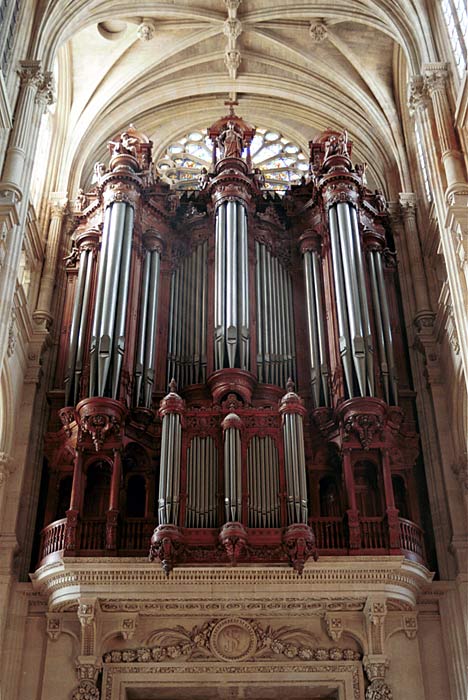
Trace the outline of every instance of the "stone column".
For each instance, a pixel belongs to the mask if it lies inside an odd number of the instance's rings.
[[[14,116],[14,125],[9,142],[0,190],[0,203],[5,204],[0,209],[0,231],[4,229],[3,234],[6,248],[3,267],[0,272],[0,368],[4,357],[8,329],[7,308],[9,309],[15,289],[15,285],[29,203],[29,188],[32,171],[30,165],[34,158],[41,115],[47,105],[53,100],[51,72],[41,72],[40,62],[35,60],[20,62],[20,89]]]
[[[417,198],[414,193],[400,193],[399,198],[404,227],[406,244],[410,265],[410,269],[414,295],[416,311],[415,321],[417,328],[426,319],[431,320],[431,326],[434,315],[431,309],[431,306],[421,250],[418,230],[416,218],[416,208]]]
[[[453,118],[447,94],[446,87],[448,72],[446,63],[430,63],[423,66],[426,87],[432,102],[437,130],[441,151],[441,157],[445,172],[447,181],[448,192],[455,191],[462,183],[466,184],[462,155],[459,149],[457,139],[453,125]]]
[[[65,193],[52,193],[51,198],[51,215],[46,247],[44,268],[42,275],[38,301],[33,317],[37,323],[44,323],[48,328],[53,320],[51,310],[51,304],[56,278],[56,271],[60,244],[60,240],[63,220],[67,210],[68,200]]]

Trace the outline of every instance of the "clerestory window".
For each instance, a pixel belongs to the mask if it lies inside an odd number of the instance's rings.
[[[442,0],[442,9],[450,40],[459,77],[462,78],[467,66],[468,40],[468,10],[466,0]]]

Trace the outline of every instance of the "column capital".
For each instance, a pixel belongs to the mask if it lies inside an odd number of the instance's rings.
[[[67,212],[68,200],[67,193],[56,192],[52,192],[49,198],[50,208],[51,206],[50,212],[51,218],[57,218],[62,219]]]
[[[436,91],[444,91],[446,86],[446,82],[448,78],[448,63],[444,62],[435,62],[422,65],[422,68],[426,87],[430,95],[431,94]]]
[[[399,199],[400,211],[405,219],[410,218],[415,218],[416,214],[417,204],[417,196],[415,193],[407,192],[399,193]]]
[[[41,64],[40,60],[23,60],[19,62],[19,68],[17,72],[19,76],[21,86],[26,86],[37,87],[42,79]]]
[[[410,77],[407,87],[407,103],[410,114],[413,115],[416,111],[425,109],[427,107],[429,100],[429,96],[427,90],[427,86],[423,75],[415,75]]]

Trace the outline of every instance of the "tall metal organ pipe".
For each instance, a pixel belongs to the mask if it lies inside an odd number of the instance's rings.
[[[280,504],[279,495],[280,491],[278,450],[272,437],[268,436],[264,437],[254,436],[250,441],[247,453],[247,479],[249,498],[249,514],[248,521],[249,527],[280,527]]]
[[[114,201],[106,209],[101,256],[99,266],[94,316],[90,352],[90,396],[110,396],[117,399],[119,388],[121,367],[125,346],[125,330],[130,269],[134,214],[132,206],[125,202]]]
[[[303,254],[306,288],[307,313],[311,374],[312,399],[315,407],[329,405],[328,366],[323,308],[321,272],[320,256],[317,250],[305,249]]]
[[[272,254],[263,243],[256,242],[256,301],[257,323],[257,374],[259,381],[284,386],[289,376],[295,376],[295,354],[294,321],[292,311],[292,286],[290,282],[290,274]]]
[[[306,412],[301,399],[293,390],[294,388],[292,382],[288,382],[288,393],[282,398],[279,409],[282,416],[284,451],[284,458],[286,481],[288,524],[302,523],[306,524],[308,516],[307,500],[306,469],[303,424],[303,417]]]
[[[359,396],[374,396],[373,348],[364,268],[356,213],[353,206],[347,202],[341,202],[329,208],[329,218],[334,280],[340,338],[340,349],[347,388],[350,397]]]
[[[178,524],[179,507],[182,431],[182,416],[184,412],[184,403],[180,396],[175,392],[175,382],[171,382],[170,392],[161,403],[160,414],[162,418],[162,428],[158,509],[159,525]]]
[[[170,321],[168,337],[168,362],[167,367],[168,379],[174,377],[179,386],[183,387],[190,384],[203,383],[206,379],[207,297],[207,261],[208,245],[206,241],[197,246],[181,263],[177,270],[173,272],[171,280],[170,305]]]
[[[147,236],[145,240],[146,251],[143,265],[142,286],[140,309],[140,322],[137,340],[135,373],[136,399],[138,404],[150,409],[152,401],[152,392],[154,383],[155,361],[155,345],[157,322],[157,308],[160,268],[161,247],[158,240],[155,236]]]
[[[215,277],[215,369],[238,367],[245,370],[249,370],[249,351],[250,337],[249,314],[247,216],[244,205],[237,201],[229,201],[220,203],[216,212]]]
[[[242,423],[239,417],[234,412],[227,415],[222,424],[224,435],[224,466],[225,516],[227,522],[237,522],[241,520],[242,516],[242,469],[241,436]]]

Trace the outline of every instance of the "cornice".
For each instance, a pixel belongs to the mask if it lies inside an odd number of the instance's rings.
[[[266,599],[274,601],[286,597],[324,599],[330,596],[361,599],[371,590],[414,606],[418,596],[431,582],[432,574],[423,566],[399,556],[369,557],[322,557],[318,562],[307,564],[301,577],[285,566],[243,566],[229,568],[213,567],[176,567],[168,579],[159,567],[149,564],[144,558],[68,558],[44,565],[31,575],[34,589],[48,597],[50,609],[71,604],[81,595],[91,595],[105,599],[143,599],[150,601],[183,597],[187,601],[200,598],[201,590],[209,591],[209,601],[226,600],[226,595],[231,602],[250,594],[255,601]]]

